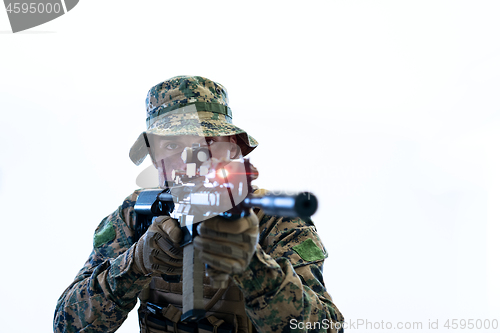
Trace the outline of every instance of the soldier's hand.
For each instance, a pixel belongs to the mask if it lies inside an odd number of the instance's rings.
[[[167,216],[161,216],[156,218],[143,236],[138,240],[135,250],[133,263],[138,270],[145,275],[159,275],[163,274],[172,275],[178,275],[182,274],[182,261],[183,255],[182,248],[178,245],[182,239],[182,232],[179,226],[178,221]]]
[[[235,274],[242,273],[247,267],[252,257],[255,252],[259,237],[259,220],[255,213],[251,210],[250,215],[236,220],[231,220],[217,216],[200,223],[197,228],[199,236],[194,239],[194,247],[200,250],[200,259],[210,266],[209,274],[212,279],[224,279],[223,275],[218,277],[214,274],[214,270],[223,272],[229,274]]]

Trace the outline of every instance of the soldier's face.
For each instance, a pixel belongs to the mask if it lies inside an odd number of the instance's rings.
[[[218,137],[184,136],[173,136],[167,137],[153,136],[152,144],[152,148],[159,176],[160,184],[164,184],[165,179],[171,183],[172,170],[186,170],[186,165],[181,158],[181,154],[186,147],[192,147],[193,144],[198,144],[206,147],[210,150],[212,157],[220,159],[229,156],[233,159],[240,156],[234,156],[241,153],[236,144],[236,138],[226,136]],[[227,142],[227,145],[217,143]]]

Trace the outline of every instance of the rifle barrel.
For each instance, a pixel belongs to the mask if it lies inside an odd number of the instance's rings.
[[[318,204],[317,198],[311,192],[303,192],[293,195],[279,195],[267,194],[263,196],[248,196],[243,202],[246,208],[257,207],[262,208],[266,214],[290,217],[297,217],[308,218],[316,212]]]

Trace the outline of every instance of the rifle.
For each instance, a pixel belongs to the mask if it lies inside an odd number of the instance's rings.
[[[178,220],[183,232],[183,239],[181,243],[183,247],[183,310],[182,321],[195,321],[204,317],[205,313],[203,302],[203,272],[204,266],[193,246],[193,239],[198,235],[194,225],[212,217],[218,215],[231,219],[236,219],[248,215],[251,208],[261,208],[266,214],[279,216],[308,218],[315,213],[317,206],[317,199],[313,194],[306,192],[289,195],[254,195],[250,184],[255,175],[251,169],[249,160],[241,158],[233,160],[227,159],[214,162],[209,149],[193,143],[193,147],[186,147],[181,156],[186,165],[186,170],[174,170],[172,175],[173,183],[170,188],[165,180],[164,189],[146,189],[139,194],[134,209],[139,218],[147,217],[148,223],[138,223],[142,230],[138,230],[139,235],[146,231],[155,216],[168,215]],[[180,276],[161,275],[167,282],[180,282]]]

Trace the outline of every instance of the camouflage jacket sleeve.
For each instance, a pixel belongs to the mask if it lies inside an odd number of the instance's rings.
[[[344,320],[342,315],[334,304],[326,289],[322,275],[323,263],[327,253],[316,231],[314,224],[309,220],[271,217],[266,215],[260,222],[260,240],[255,254],[245,272],[232,277],[235,282],[242,291],[245,297],[246,312],[259,332],[337,332],[334,322],[339,322],[338,327]],[[344,332],[341,328],[338,332]]]
[[[58,300],[54,318],[54,332],[113,332],[118,329],[137,302],[137,296],[145,285],[149,284],[151,278],[145,277],[136,271],[131,264],[135,247],[133,240],[133,228],[134,222],[133,206],[138,194],[137,190],[124,201],[122,205],[113,213],[103,220],[95,231],[93,251],[84,266],[77,275],[75,279]]]

